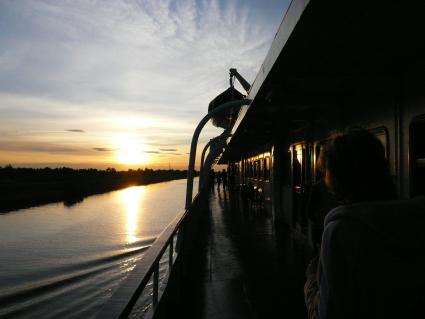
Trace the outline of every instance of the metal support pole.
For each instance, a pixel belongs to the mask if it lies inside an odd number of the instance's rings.
[[[198,190],[198,192],[201,188],[201,186],[203,179],[204,160],[206,151],[214,141],[214,139],[211,139],[205,146],[202,152],[201,156],[201,160],[199,173]]]
[[[230,68],[232,69],[229,69],[230,76],[235,76],[246,92],[249,92],[251,87],[251,83],[250,85],[248,81],[247,81],[239,74],[235,68]]]
[[[211,139],[205,146],[203,150],[201,155],[200,172],[200,177],[201,179],[201,175],[203,170],[205,155],[206,151],[209,147],[215,140],[216,139]],[[199,184],[200,186],[200,183]]]
[[[201,131],[207,122],[215,115],[223,111],[233,107],[239,107],[245,105],[247,105],[252,101],[248,99],[243,99],[245,100],[240,100],[228,102],[221,105],[210,111],[200,122],[196,128],[193,135],[191,145],[189,161],[187,182],[186,197],[185,207],[186,209],[190,208],[192,202],[193,190],[193,182],[195,161],[196,155],[196,151],[198,139]]]
[[[210,140],[205,146],[203,150],[201,155],[200,172],[200,176],[199,185],[198,189],[200,189],[202,180],[201,180],[203,175],[202,173],[204,169],[204,162],[206,150],[210,147],[211,144],[216,142],[222,139],[223,139],[233,136],[231,135],[233,134],[224,132],[220,135]]]
[[[211,167],[212,167],[215,162],[217,157],[223,152],[223,150],[227,144],[226,144],[224,140],[222,140],[217,143],[218,145],[215,144],[210,146],[210,151],[208,154],[204,164],[204,170],[203,174],[204,178],[201,182],[200,187],[200,191],[205,188],[206,184],[205,182],[207,174],[206,168]]]

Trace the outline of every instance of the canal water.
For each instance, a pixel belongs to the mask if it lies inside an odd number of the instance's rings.
[[[162,231],[184,207],[186,180],[174,181],[144,186],[136,186],[103,194],[91,196],[72,206],[57,203],[0,214],[0,317],[15,318],[89,318],[94,316],[136,264]],[[162,264],[167,264],[165,259]]]

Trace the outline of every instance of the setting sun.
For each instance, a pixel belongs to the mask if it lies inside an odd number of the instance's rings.
[[[117,161],[122,164],[132,165],[141,164],[145,164],[149,162],[149,157],[146,153],[145,146],[143,142],[135,138],[127,136],[121,136],[116,140],[117,148]]]

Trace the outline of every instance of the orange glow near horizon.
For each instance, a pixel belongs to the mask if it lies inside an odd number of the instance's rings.
[[[189,155],[185,153],[184,145],[179,145],[176,147],[178,155],[162,153],[158,146],[149,148],[137,138],[131,138],[126,143],[124,138],[120,139],[113,137],[108,138],[111,144],[106,143],[97,143],[105,146],[111,151],[98,151],[92,150],[91,145],[85,148],[80,147],[81,151],[79,150],[69,154],[57,153],[59,154],[33,151],[16,151],[0,150],[0,166],[2,167],[10,164],[14,167],[24,167],[41,168],[48,167],[52,168],[61,167],[69,167],[75,169],[85,169],[92,168],[102,170],[112,167],[117,170],[140,169],[148,168],[153,169],[172,169],[183,170],[187,169]],[[196,169],[199,169],[200,157],[200,152],[198,152],[196,162]]]

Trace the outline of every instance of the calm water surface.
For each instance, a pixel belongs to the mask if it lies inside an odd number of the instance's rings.
[[[91,317],[98,311],[124,278],[133,268],[161,232],[184,207],[186,180],[177,180],[172,182],[132,187],[99,195],[90,196],[82,202],[70,207],[58,203],[20,210],[0,215],[0,317],[35,318],[84,318]]]

